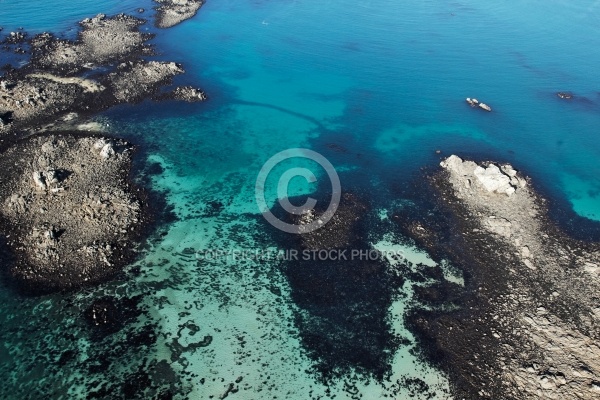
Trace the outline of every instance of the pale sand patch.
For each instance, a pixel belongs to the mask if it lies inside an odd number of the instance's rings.
[[[28,77],[45,79],[64,84],[78,84],[83,88],[85,92],[90,92],[92,93],[99,92],[105,89],[102,85],[92,80],[78,77],[61,77],[57,76],[47,73],[37,73],[28,75]]]

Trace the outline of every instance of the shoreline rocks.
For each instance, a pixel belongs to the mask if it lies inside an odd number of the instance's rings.
[[[80,24],[82,28],[76,40],[59,39],[48,33],[39,34],[30,40],[32,52],[30,63],[21,68],[8,71],[0,80],[0,137],[17,132],[39,130],[46,124],[51,123],[73,113],[88,115],[122,103],[136,103],[148,97],[157,100],[170,99],[189,101],[200,101],[206,98],[201,90],[188,87],[176,88],[167,93],[160,93],[160,89],[170,84],[175,76],[184,73],[182,65],[172,62],[146,61],[141,57],[155,53],[148,42],[154,35],[139,32],[146,20],[121,14],[111,18],[101,14],[93,18],[86,18]]]
[[[31,40],[32,52],[31,61],[33,68],[47,72],[52,71],[62,75],[70,75],[94,68],[94,66],[105,65],[118,60],[122,62],[136,59],[142,54],[152,55],[152,49],[146,42],[155,36],[140,32],[139,27],[144,24],[145,20],[124,14],[120,14],[110,18],[103,14],[99,14],[95,17],[83,19],[80,23],[81,29],[76,41],[60,39],[49,33],[44,33],[36,36]]]
[[[410,324],[423,342],[428,356],[449,372],[454,385],[454,394],[457,398],[568,399],[593,398],[598,395],[597,381],[600,373],[600,311],[597,300],[600,287],[600,243],[576,241],[566,235],[548,218],[546,202],[528,185],[528,179],[510,166],[487,162],[478,164],[452,156],[441,162],[443,170],[432,177],[431,188],[436,195],[441,217],[445,221],[442,228],[419,223],[421,230],[411,228],[416,223],[401,219],[397,222],[419,244],[440,259],[446,259],[463,270],[466,284],[462,299],[456,303],[457,311],[450,312],[439,309],[416,311],[409,318]]]
[[[204,0],[153,0],[160,5],[156,9],[155,25],[159,28],[167,28],[172,27],[195,16],[204,3]]]

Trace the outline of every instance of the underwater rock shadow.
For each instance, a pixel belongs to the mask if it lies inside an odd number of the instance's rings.
[[[373,251],[368,242],[368,224],[371,210],[368,204],[352,193],[344,193],[337,212],[326,226],[309,234],[297,235],[284,233],[269,226],[268,233],[275,239],[280,249],[296,250],[299,257],[283,260],[283,273],[291,287],[291,300],[299,309],[295,316],[295,324],[298,329],[302,345],[313,362],[314,372],[324,381],[332,380],[353,372],[358,372],[368,378],[383,380],[391,371],[391,362],[396,349],[400,346],[401,340],[392,333],[388,313],[394,294],[402,287],[403,279],[391,273],[386,263],[380,259],[359,259],[352,256],[352,250]],[[277,206],[271,211],[287,223],[297,223],[297,216],[290,216]],[[325,210],[318,207],[324,201],[317,201],[316,216]],[[319,193],[318,198],[327,199],[329,194]],[[304,202],[294,197],[291,203],[298,204]]]

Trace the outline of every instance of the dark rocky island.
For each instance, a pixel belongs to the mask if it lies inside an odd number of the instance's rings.
[[[461,297],[451,299],[458,310],[449,312],[442,307],[418,311],[409,316],[409,323],[421,338],[427,355],[448,372],[453,383],[455,398],[522,399],[591,399],[600,396],[600,308],[600,243],[576,241],[564,233],[550,220],[546,201],[531,188],[528,180],[509,165],[499,165],[489,162],[480,165],[452,156],[442,162],[443,170],[432,177],[431,187],[438,200],[437,222],[413,219],[408,215],[397,215],[396,220],[403,230],[438,259],[446,258],[464,270],[466,286]]]

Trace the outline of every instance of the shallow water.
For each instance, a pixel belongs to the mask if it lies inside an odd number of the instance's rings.
[[[411,352],[416,343],[403,324],[403,315],[412,305],[412,282],[397,286],[365,282],[365,288],[383,293],[376,301],[361,297],[362,304],[336,304],[336,313],[357,317],[352,306],[368,311],[369,326],[338,321],[323,307],[302,297],[289,272],[296,264],[283,260],[242,260],[229,257],[199,258],[208,250],[278,250],[287,239],[269,228],[260,215],[254,199],[254,183],[262,164],[279,151],[301,147],[319,151],[338,169],[343,191],[356,193],[369,203],[364,242],[377,248],[401,250],[412,264],[436,265],[428,256],[394,234],[387,214],[411,200],[412,188],[422,169],[435,167],[440,157],[455,153],[469,158],[507,161],[531,176],[537,187],[554,202],[556,216],[574,231],[599,228],[589,220],[600,220],[600,134],[600,77],[595,71],[600,60],[599,9],[597,2],[532,1],[520,3],[366,1],[357,3],[288,0],[277,2],[209,1],[195,19],[161,32],[153,41],[161,53],[156,58],[182,61],[188,72],[176,82],[201,86],[211,98],[203,104],[146,103],[107,111],[113,133],[127,137],[144,149],[139,169],[150,162],[162,165],[162,173],[148,177],[153,188],[164,192],[178,220],[162,227],[139,262],[140,274],[131,272],[111,283],[83,293],[20,301],[4,288],[0,321],[5,344],[0,369],[3,379],[0,393],[48,392],[50,383],[36,383],[58,369],[62,375],[51,384],[54,397],[88,391],[93,382],[103,382],[111,390],[124,391],[123,377],[133,376],[140,367],[165,388],[193,399],[222,396],[230,383],[239,388],[239,398],[382,398],[386,395],[404,399],[415,390],[409,379],[421,379],[439,399],[448,397],[446,376]],[[0,0],[0,26],[67,32],[78,19],[100,12],[113,13],[151,7],[144,1],[78,3]],[[144,315],[119,332],[98,340],[82,320],[79,311],[100,296],[132,297],[139,294]],[[327,365],[338,372],[329,381],[322,376],[322,343],[347,340],[353,334],[381,339],[371,350],[386,362],[384,378],[342,354]],[[131,339],[132,334],[150,323],[156,342],[150,346]],[[492,114],[467,107],[463,98],[476,97],[494,107]],[[292,180],[293,194],[310,194],[317,186]],[[554,92],[566,90],[576,93],[573,101],[559,100]],[[105,365],[90,369],[90,358],[107,359]],[[447,277],[460,284],[461,278],[446,269]],[[76,354],[58,363],[69,348]],[[388,259],[384,267],[393,271],[396,263]],[[274,189],[268,189],[269,201],[274,204]],[[325,280],[316,269],[310,278]]]

